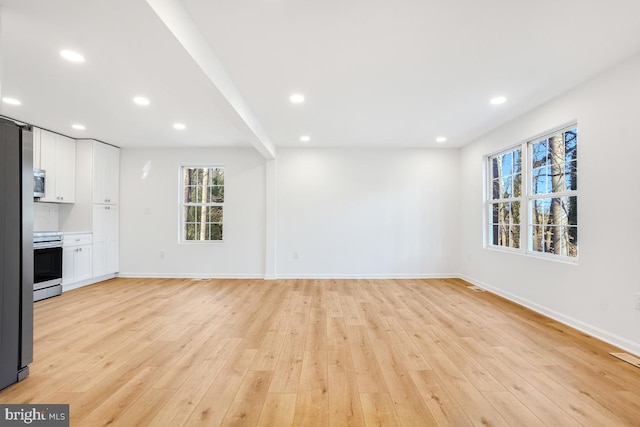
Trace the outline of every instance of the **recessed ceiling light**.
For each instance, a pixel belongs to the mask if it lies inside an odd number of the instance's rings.
[[[447,141],[447,138],[442,136],[436,138],[436,142],[441,143],[443,143]]]
[[[498,96],[496,97],[495,97],[490,100],[490,104],[495,105],[500,105],[506,102],[506,97],[502,96]]]
[[[290,98],[289,98],[292,103],[297,104],[304,102],[304,95],[297,93],[290,95]]]
[[[72,128],[78,130],[84,130],[87,128],[84,125],[80,124],[72,124]]]
[[[176,123],[172,126],[177,130],[182,130],[186,129],[186,125],[182,123]]]
[[[85,62],[85,60],[84,56],[76,52],[68,50],[62,50],[61,52],[60,50],[60,55],[65,59],[72,62],[81,63]]]
[[[150,103],[149,99],[144,97],[138,96],[136,97],[134,97],[133,102],[137,104],[143,106],[148,106]]]
[[[309,142],[311,138],[307,135],[304,135],[300,137],[300,141],[303,142]]]
[[[3,97],[2,100],[4,103],[12,105],[21,105],[21,101],[18,100],[14,98],[7,97]]]

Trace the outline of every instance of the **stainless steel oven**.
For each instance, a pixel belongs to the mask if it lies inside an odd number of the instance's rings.
[[[47,298],[60,295],[62,290],[62,260],[63,252],[62,247],[63,233],[59,232],[35,232],[33,245],[34,251],[34,301],[38,301]]]

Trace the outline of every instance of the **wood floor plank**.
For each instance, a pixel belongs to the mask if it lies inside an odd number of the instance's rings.
[[[266,399],[272,373],[271,371],[250,371],[246,374],[244,379],[222,422],[222,425],[256,425],[260,415],[265,399]]]
[[[333,426],[359,426],[364,425],[364,421],[361,403],[355,373],[351,372],[339,372],[335,371],[329,373],[328,377],[329,381],[329,388],[328,392],[329,402],[329,424]]]
[[[171,398],[159,409],[149,424],[160,426],[173,426],[182,425],[190,417],[196,406],[201,400],[213,382],[228,360],[219,359],[201,363],[199,366],[195,366],[191,369],[182,373],[183,377],[179,387],[172,387],[176,382],[173,376],[168,376],[171,382],[164,382],[165,378],[163,378],[151,387],[153,388],[172,389],[176,391]],[[158,387],[158,383],[162,383],[161,387]]]
[[[424,371],[411,371],[410,374],[415,384],[431,413],[437,426],[451,426],[451,427],[470,425],[472,424],[458,403],[446,389],[433,370],[426,370]]]
[[[356,280],[336,279],[247,280],[139,279],[119,278],[75,290],[34,304],[34,357],[29,378],[0,391],[0,403],[69,403],[73,427],[109,425],[137,426],[228,425],[289,427],[349,425],[390,426],[544,425],[553,426],[635,426],[640,418],[640,377],[636,368],[608,355],[621,350],[487,292],[474,293],[459,279]]]
[[[284,427],[293,426],[297,394],[293,393],[288,394],[274,393],[268,393],[263,406],[257,425],[257,427],[270,427],[279,426]]]
[[[361,393],[360,398],[363,410],[365,423],[366,426],[371,427],[397,426],[402,425],[398,418],[395,407],[391,398],[388,393]]]
[[[216,377],[215,381],[211,385],[194,409],[191,415],[184,424],[187,425],[220,425],[235,397],[256,354],[256,349],[238,349],[236,353],[232,356],[223,369]]]

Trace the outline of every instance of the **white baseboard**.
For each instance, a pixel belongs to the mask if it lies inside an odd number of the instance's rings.
[[[62,292],[66,292],[75,289],[90,285],[97,283],[114,278],[117,275],[113,274],[102,276],[81,281],[68,284],[62,284]]]
[[[558,312],[554,310],[492,286],[486,283],[464,275],[457,275],[457,277],[497,295],[545,316],[583,332],[635,355],[640,355],[640,343],[637,343],[571,317]]]
[[[192,279],[264,279],[264,275],[260,274],[214,274],[208,273],[206,274],[194,273],[137,273],[120,272],[117,277],[130,278],[164,278],[185,279],[183,278]]]
[[[424,274],[420,273],[414,274],[329,274],[320,273],[316,274],[281,274],[277,275],[277,279],[314,279],[318,280],[329,279],[387,279],[391,280],[396,279],[437,279],[456,278],[460,276],[457,274]]]

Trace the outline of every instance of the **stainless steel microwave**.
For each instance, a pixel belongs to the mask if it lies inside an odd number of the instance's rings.
[[[38,169],[34,169],[34,198],[41,198],[45,196],[45,186],[46,174],[45,170]]]

